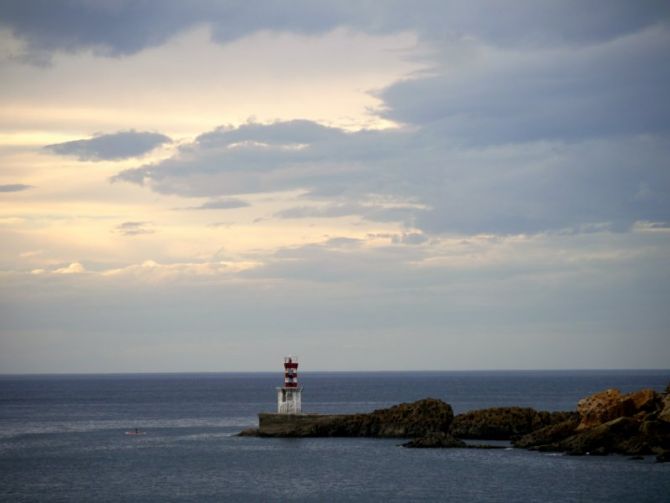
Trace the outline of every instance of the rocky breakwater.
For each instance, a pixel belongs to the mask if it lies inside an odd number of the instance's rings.
[[[599,455],[614,453],[636,456],[656,454],[658,461],[667,461],[670,457],[670,385],[663,394],[647,389],[625,394],[616,389],[608,389],[580,400],[577,405],[577,416],[558,423],[535,430],[514,441],[516,447],[527,448],[545,451],[558,451],[576,455],[590,454]]]
[[[416,438],[434,434],[447,435],[454,417],[451,406],[440,400],[428,398],[411,403],[404,403],[385,409],[381,409],[368,413],[333,415],[307,414],[292,415],[282,414],[259,414],[259,425],[257,429],[246,430],[240,434],[244,436],[279,437],[375,437],[398,438]]]
[[[259,427],[241,432],[241,436],[282,437],[366,437],[411,438],[402,446],[419,448],[436,447],[468,447],[461,438],[492,439],[512,439],[550,424],[554,424],[574,415],[570,413],[553,413],[518,407],[494,408],[471,412],[454,417],[452,406],[440,400],[428,398],[411,403],[403,403],[387,409],[381,409],[368,413],[337,415],[303,414],[296,415],[259,413]]]
[[[338,415],[298,414],[259,414],[259,427],[243,431],[241,436],[284,437],[379,437],[411,439],[404,447],[470,447],[461,439],[512,440],[514,447],[545,451],[558,451],[576,455],[617,453],[635,456],[656,454],[658,461],[670,461],[670,384],[663,394],[647,389],[625,394],[613,389],[594,394],[579,401],[576,412],[550,412],[518,407],[499,407],[472,411],[454,416],[451,406],[443,401],[429,398],[367,413]]]

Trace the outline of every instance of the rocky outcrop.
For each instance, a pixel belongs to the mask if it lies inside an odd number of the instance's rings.
[[[571,412],[557,412],[537,411],[531,408],[509,407],[499,407],[473,411],[457,415],[452,424],[451,433],[458,438],[498,440],[507,440],[524,435],[544,427],[562,422],[577,416]]]
[[[613,388],[579,400],[576,412],[550,412],[518,407],[502,407],[471,411],[454,417],[451,406],[443,401],[429,398],[363,414],[332,415],[300,414],[259,414],[259,428],[242,431],[239,436],[297,437],[375,437],[412,438],[403,446],[420,448],[437,447],[469,447],[461,439],[513,440],[515,447],[547,451],[559,451],[574,455],[619,453],[634,456],[657,454],[657,461],[667,461],[670,456],[670,385],[663,394],[647,389],[625,394]]]
[[[641,390],[629,393],[624,395],[624,399],[632,402],[635,413],[641,412],[648,413],[652,413],[657,410],[660,402],[662,402],[662,396],[658,393],[651,389],[647,388]]]
[[[670,423],[670,390],[666,390],[666,392],[662,400],[661,410],[658,415],[658,420],[662,421],[666,423]],[[670,384],[669,387],[670,389]]]
[[[555,424],[548,425],[532,432],[528,433],[517,439],[513,443],[514,446],[520,448],[534,448],[541,450],[546,447],[566,438],[574,433],[579,422],[577,414],[574,414],[573,417]]]
[[[517,447],[564,452],[572,455],[617,453],[635,456],[657,454],[659,462],[663,460],[666,452],[670,449],[670,423],[662,419],[668,399],[668,393],[660,394],[650,389],[646,389],[622,395],[617,389],[608,389],[580,400],[578,404],[578,421],[573,420],[540,429],[522,437],[513,444]]]
[[[638,435],[639,424],[635,419],[623,416],[570,436],[557,444],[559,450],[573,455],[598,454],[620,453],[633,455],[646,454],[645,449],[640,446],[640,442],[633,439]]]
[[[607,389],[607,390],[591,395],[580,400],[577,405],[577,411],[580,418],[580,422],[576,429],[579,431],[594,427],[616,418],[626,415],[628,411],[626,405],[623,401],[621,392],[617,389]]]
[[[645,389],[623,395],[618,389],[609,389],[584,398],[578,402],[577,408],[580,418],[580,422],[577,428],[578,431],[589,429],[608,422],[619,417],[631,417],[638,413],[650,413],[658,409],[660,398],[659,394],[650,389]]]
[[[433,433],[448,433],[454,415],[450,405],[440,400],[428,398],[407,404],[400,404],[387,409],[379,409],[370,413],[341,415],[313,415],[259,414],[259,427],[256,434],[260,436],[299,437],[379,437],[406,438],[421,437]]]

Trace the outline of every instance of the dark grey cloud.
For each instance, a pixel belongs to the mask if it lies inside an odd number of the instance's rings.
[[[347,132],[304,120],[222,127],[203,134],[168,160],[120,172],[113,180],[145,184],[160,193],[217,198],[270,191],[303,190],[302,204],[277,213],[274,218],[332,218],[355,215],[368,220],[400,222],[428,233],[495,233],[588,232],[593,229],[628,230],[636,221],[670,223],[670,178],[667,161],[670,153],[670,101],[665,98],[670,81],[666,55],[670,52],[670,26],[667,21],[668,6],[660,2],[611,2],[604,11],[602,4],[587,2],[522,2],[500,3],[465,4],[457,2],[423,4],[411,12],[399,1],[397,10],[368,3],[354,16],[346,3],[331,20],[373,30],[363,19],[375,19],[376,31],[414,28],[430,48],[431,71],[417,74],[377,92],[383,103],[380,115],[406,125],[400,130]]]
[[[305,204],[277,212],[276,218],[330,218],[352,215],[371,220],[403,222],[429,233],[455,232],[472,233],[533,233],[571,229],[580,232],[596,226],[624,231],[637,221],[670,222],[670,172],[666,163],[670,155],[670,142],[667,135],[641,136],[618,136],[569,142],[553,141],[466,147],[442,137],[428,124],[417,130],[365,131],[350,133],[302,121],[295,136],[290,135],[291,123],[242,126],[239,130],[219,129],[186,146],[173,158],[154,164],[121,172],[114,180],[146,184],[158,192],[188,196],[223,196],[266,191],[305,190],[317,204]],[[285,144],[268,144],[269,139],[280,137]],[[327,190],[332,186],[339,187],[335,194]],[[306,132],[311,124],[313,130],[311,138]],[[379,205],[379,198],[392,202]]]
[[[484,144],[557,139],[572,141],[605,136],[670,132],[670,100],[664,98],[665,90],[670,88],[670,67],[663,63],[670,49],[670,26],[657,27],[600,45],[582,48],[554,48],[527,52],[505,51],[467,41],[444,48],[431,75],[397,82],[378,94],[384,101],[383,116],[394,121],[418,125],[429,124],[436,135],[444,136],[468,143]],[[472,53],[467,62],[451,63],[455,48],[465,54]]]
[[[117,160],[140,156],[149,152],[162,144],[171,142],[170,138],[162,134],[149,132],[141,132],[130,130],[115,133],[98,135],[92,138],[48,145],[43,148],[56,154],[74,156],[83,161]]]
[[[28,2],[10,0],[0,3],[0,23],[28,42],[33,49],[46,51],[57,50],[73,51],[85,48],[93,48],[111,55],[131,54],[144,48],[160,44],[197,20],[196,16],[187,9],[176,9],[173,2],[166,2],[163,9],[161,3],[137,1],[129,1],[119,2],[112,0],[96,2],[87,2],[68,0],[59,1],[39,0]]]
[[[25,184],[6,184],[4,185],[0,185],[0,193],[3,192],[17,192],[27,190],[31,188],[33,188],[33,186]]]
[[[178,154],[163,162],[122,171],[112,181],[147,182],[158,192],[197,196],[218,196],[300,188],[309,189],[328,186],[351,187],[365,177],[365,167],[361,163],[396,155],[410,137],[395,131],[362,131],[350,134],[337,128],[323,126],[311,121],[302,120],[264,124],[252,123],[235,128],[225,127],[200,136],[191,144],[180,147]]]
[[[159,45],[185,30],[204,23],[211,25],[213,38],[222,43],[230,41],[261,30],[291,31],[308,34],[321,33],[346,24],[352,5],[345,8],[334,2],[330,4],[299,0],[287,4],[270,0],[252,3],[241,1],[196,0],[187,4],[178,0],[150,1],[130,1],[102,0],[94,2],[85,2],[73,0],[36,0],[28,3],[17,0],[8,0],[0,3],[0,25],[11,29],[15,35],[25,40],[33,51],[46,53],[56,50],[74,51],[91,48],[101,55],[120,56],[132,54],[146,48]]]
[[[261,30],[287,31],[308,34],[322,33],[343,26],[373,33],[386,33],[413,29],[424,40],[445,40],[465,34],[500,45],[583,44],[618,37],[647,26],[667,20],[670,8],[664,0],[645,0],[637,2],[611,0],[605,5],[599,0],[571,0],[536,2],[530,0],[469,2],[465,0],[426,0],[420,3],[404,0],[363,2],[351,0],[320,2],[301,0],[288,3],[269,0],[255,2],[235,1],[201,0],[185,3],[178,0],[165,0],[161,2],[101,0],[94,2],[66,0],[5,0],[0,5],[0,24],[9,28],[37,51],[93,49],[112,56],[129,54],[163,43],[176,34],[197,24],[206,23],[211,24],[214,40],[227,42]]]
[[[348,132],[303,120],[221,127],[201,135],[167,160],[123,171],[112,180],[143,184],[160,193],[212,198],[201,209],[228,208],[235,196],[272,191],[305,191],[300,204],[277,213],[274,218],[331,218],[354,215],[368,220],[401,222],[426,232],[498,233],[583,232],[593,229],[625,230],[640,219],[662,225],[670,221],[670,184],[667,161],[670,156],[670,100],[665,99],[670,83],[670,70],[665,61],[670,50],[669,4],[665,2],[610,2],[572,1],[540,2],[520,0],[502,5],[498,2],[368,2],[265,4],[198,2],[194,6],[168,1],[157,7],[151,3],[118,4],[96,3],[74,8],[71,3],[45,2],[45,12],[61,9],[44,31],[23,4],[8,2],[7,22],[28,39],[54,38],[53,47],[75,48],[104,46],[114,53],[130,53],[164,40],[172,33],[206,19],[218,41],[227,41],[261,29],[319,33],[342,25],[376,34],[412,30],[418,34],[431,70],[395,83],[377,93],[384,103],[377,113],[406,126],[398,130]],[[102,157],[92,144],[103,137],[50,147],[87,158]],[[71,38],[58,39],[62,12],[68,12],[72,26],[110,22],[107,28],[79,33],[73,27]],[[141,30],[147,22],[152,25],[140,35],[115,40],[127,31]]]
[[[150,228],[152,222],[132,221],[120,223],[115,229],[115,231],[125,236],[133,236],[147,234],[152,234],[156,231]]]

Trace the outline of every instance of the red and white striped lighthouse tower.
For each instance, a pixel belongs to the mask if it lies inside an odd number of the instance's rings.
[[[297,373],[298,365],[298,361],[297,357],[287,355],[284,359],[284,384],[282,388],[277,388],[278,392],[278,413],[285,414],[297,414],[301,413],[301,395],[302,389],[298,384],[298,377]]]

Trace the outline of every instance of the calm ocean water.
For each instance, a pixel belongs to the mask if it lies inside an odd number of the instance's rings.
[[[257,411],[275,411],[275,387],[283,382],[281,373],[187,374],[51,376],[0,376],[0,501],[121,501],[144,502],[185,501],[279,501],[295,499],[309,501],[527,501],[558,502],[601,501],[670,502],[670,464],[656,464],[651,457],[637,462],[622,456],[574,457],[517,450],[488,450],[470,449],[419,450],[398,448],[399,440],[371,439],[268,439],[235,437],[238,430],[255,425]],[[409,373],[301,373],[305,412],[342,412],[367,411],[429,396],[444,399],[458,412],[492,406],[517,405],[549,410],[571,410],[581,397],[612,386],[626,392],[648,386],[661,391],[670,381],[670,371],[443,372]],[[124,432],[138,427],[147,434],[129,437]]]

